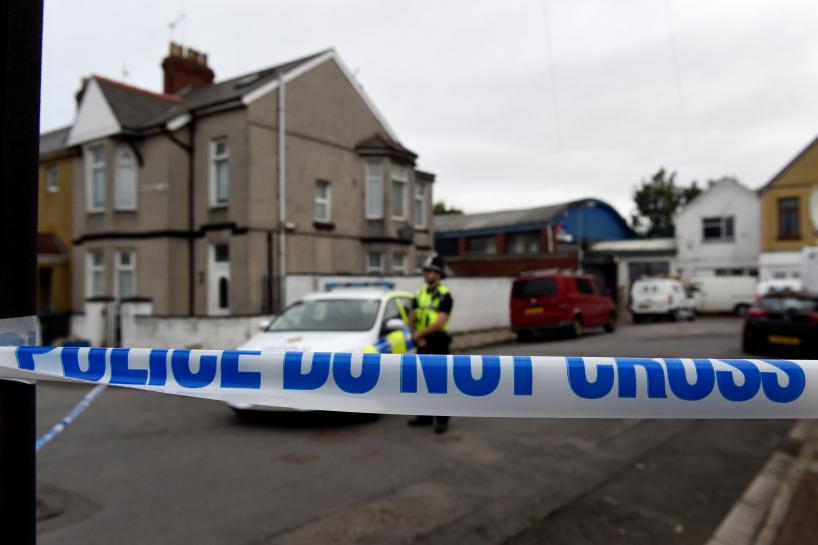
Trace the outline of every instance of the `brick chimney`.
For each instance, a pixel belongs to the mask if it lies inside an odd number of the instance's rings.
[[[187,87],[197,88],[212,84],[215,74],[207,65],[207,55],[191,48],[186,48],[179,44],[171,42],[169,55],[163,60],[162,65],[164,76],[164,94],[175,94]]]

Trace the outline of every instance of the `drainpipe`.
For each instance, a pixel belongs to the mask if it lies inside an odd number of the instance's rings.
[[[195,243],[193,231],[194,231],[194,213],[195,201],[194,196],[195,184],[194,167],[195,163],[194,159],[195,155],[195,132],[196,118],[192,117],[188,127],[189,137],[188,162],[188,295],[189,299],[188,312],[189,316],[194,316],[195,310]]]
[[[278,212],[279,218],[278,226],[279,234],[279,291],[278,312],[284,310],[286,286],[286,151],[285,147],[286,143],[285,133],[286,129],[285,106],[285,84],[283,72],[278,73],[278,95],[277,112],[278,134],[278,200],[279,208]]]
[[[195,135],[196,117],[191,113],[191,119],[188,124],[188,143],[184,143],[175,136],[167,128],[163,128],[164,135],[180,148],[184,150],[188,157],[188,189],[187,193],[188,201],[188,229],[187,233],[188,255],[188,295],[189,299],[188,310],[189,316],[193,316],[195,308],[194,302],[195,296],[195,290],[194,229],[195,179],[194,175],[195,153]]]

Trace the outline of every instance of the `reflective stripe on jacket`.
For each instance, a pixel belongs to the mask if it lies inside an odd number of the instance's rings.
[[[362,349],[363,353],[382,353],[403,354],[414,347],[411,330],[407,327],[393,331],[382,337],[373,344],[369,344]]]
[[[420,288],[416,295],[416,307],[414,311],[415,330],[419,330],[427,328],[436,322],[440,313],[441,296],[449,294],[449,290],[443,284],[439,284],[430,290],[427,284]],[[440,331],[446,333],[448,330],[448,318]]]

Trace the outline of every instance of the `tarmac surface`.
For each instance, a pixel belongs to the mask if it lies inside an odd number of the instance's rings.
[[[81,418],[38,455],[39,543],[144,544],[415,543],[584,543],[705,543],[772,453],[784,447],[792,421],[580,420],[456,418],[447,434],[434,435],[429,428],[407,428],[405,416],[374,417],[336,413],[279,413],[247,421],[238,418],[222,403],[110,387]],[[716,318],[674,324],[662,323],[622,327],[615,334],[592,333],[581,339],[503,345],[482,349],[482,353],[553,355],[603,355],[716,357],[741,356],[738,319]],[[86,386],[45,383],[38,386],[38,433],[44,432],[90,389]]]

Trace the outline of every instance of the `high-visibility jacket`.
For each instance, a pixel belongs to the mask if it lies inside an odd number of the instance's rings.
[[[416,295],[416,304],[414,310],[414,325],[416,330],[420,330],[428,327],[437,322],[440,312],[440,305],[442,296],[449,294],[449,290],[442,284],[437,284],[433,289],[426,285],[419,289]],[[440,331],[444,333],[448,332],[448,325],[449,321],[448,318]]]
[[[411,330],[407,327],[392,331],[385,336],[381,338],[373,344],[369,344],[362,349],[363,353],[403,354],[414,347]]]

